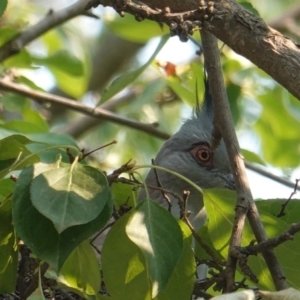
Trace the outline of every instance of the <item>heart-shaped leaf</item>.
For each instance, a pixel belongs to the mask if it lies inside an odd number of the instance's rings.
[[[84,224],[90,222],[98,216],[104,207],[110,196],[110,190],[105,176],[101,171],[94,168],[76,163],[76,165],[60,164],[55,168],[44,172],[40,174],[32,180],[30,191],[32,204],[39,212],[52,221],[58,233],[60,233],[71,226]]]
[[[13,196],[13,221],[17,234],[24,242],[38,257],[47,262],[55,269],[59,270],[70,253],[83,241],[87,239],[99,231],[107,222],[110,219],[112,211],[112,200],[107,201],[101,213],[95,219],[88,223],[81,225],[73,226],[68,228],[59,235],[52,222],[40,213],[32,204],[30,197],[30,184],[35,175],[33,166],[29,166],[21,172],[16,184]]]

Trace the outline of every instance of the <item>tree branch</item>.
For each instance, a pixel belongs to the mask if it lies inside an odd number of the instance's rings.
[[[85,8],[89,0],[79,0],[79,1],[68,7],[60,11],[56,12],[51,11],[39,22],[36,25],[32,26],[0,47],[0,62],[4,61],[4,60],[13,55],[18,53],[29,43],[48,31],[53,28],[76,16],[81,15],[86,15],[86,10]]]
[[[193,0],[186,1],[162,0],[143,0],[143,5],[139,5],[127,0],[91,0],[86,8],[94,7],[100,4],[104,6],[112,6],[122,15],[126,12],[135,15],[137,20],[149,19],[158,22],[168,24],[171,30],[171,35],[178,35],[182,41],[188,40],[188,35],[200,27],[210,32],[239,54],[247,58],[256,65],[267,73],[288,90],[292,94],[300,100],[300,90],[299,86],[300,78],[300,49],[295,43],[267,25],[262,19],[255,15],[233,0],[225,0],[203,1]]]
[[[156,129],[156,128],[151,125],[142,123],[129,118],[122,117],[114,113],[104,109],[100,107],[94,108],[88,106],[79,102],[67,98],[33,90],[7,80],[2,79],[0,82],[0,90],[8,91],[16,93],[33,99],[39,102],[46,103],[55,103],[68,108],[79,112],[99,119],[111,121],[116,123],[122,125],[142,131],[155,136],[162,139],[167,139],[169,135]]]
[[[36,101],[45,102],[56,103],[67,108],[77,111],[91,117],[102,120],[108,120],[114,122],[118,124],[123,124],[124,119],[116,114],[113,114],[109,111],[114,108],[116,102],[123,102],[124,99],[123,98],[115,100],[111,99],[111,100],[101,105],[100,110],[105,112],[112,116],[118,116],[117,120],[108,116],[99,114],[97,115],[93,113],[98,110],[88,107],[83,104],[76,102],[72,99],[67,98],[53,95],[46,93],[40,93],[26,88],[19,84],[14,83],[5,79],[0,79],[0,90],[10,91],[36,100]],[[169,134],[158,130],[150,125],[137,122],[130,119],[126,119],[133,121],[125,123],[127,127],[143,131],[152,135],[158,138],[166,140],[166,139],[171,138]],[[281,177],[275,175],[265,170],[264,169],[249,162],[246,162],[246,167],[251,170],[261,175],[269,178],[280,183],[285,186],[294,188],[295,184],[288,180]],[[72,130],[71,126],[68,126],[64,131],[64,133],[72,135],[77,133],[81,129],[75,128]],[[300,190],[300,186],[298,186],[296,190]],[[118,122],[120,117],[123,121]],[[91,122],[88,119],[87,122]],[[37,97],[37,92],[39,95]],[[61,101],[62,98],[63,104]],[[77,107],[76,109],[74,105]]]
[[[260,242],[267,240],[266,234],[260,218],[250,190],[243,161],[231,116],[227,95],[225,90],[216,38],[207,31],[201,31],[206,68],[208,75],[209,84],[214,106],[214,123],[218,128],[221,133],[224,140],[231,165],[231,169],[235,179],[237,195],[236,215],[234,222],[232,234],[230,242],[230,253],[232,248],[241,244],[242,233],[245,222],[246,216],[248,216],[249,222],[257,240]],[[272,276],[275,285],[278,290],[286,288],[286,283],[280,266],[273,251],[268,249],[262,253]],[[229,256],[227,268],[228,272],[226,287],[226,291],[229,292],[234,288],[234,277],[236,265],[236,258]]]

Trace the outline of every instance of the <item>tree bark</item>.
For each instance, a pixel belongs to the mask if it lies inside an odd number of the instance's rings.
[[[143,0],[144,5],[140,5],[124,0],[91,0],[88,7],[95,6],[99,4],[114,7],[121,15],[125,12],[135,15],[138,20],[148,19],[167,24],[172,28],[177,28],[176,33],[181,32],[190,25],[192,29],[197,26],[201,23],[202,28],[210,32],[227,45],[237,53],[245,57],[267,73],[297,98],[300,99],[300,50],[298,45],[291,40],[270,27],[260,18],[233,0],[196,1],[196,0],[183,1],[165,0]],[[191,33],[191,29],[187,33]]]

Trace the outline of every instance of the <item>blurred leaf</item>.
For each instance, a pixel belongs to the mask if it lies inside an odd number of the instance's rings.
[[[212,190],[203,190],[204,202],[208,217],[208,230],[210,239],[214,246],[215,250],[219,252],[222,255],[223,259],[227,259],[229,243],[230,238],[233,226],[233,221],[235,216],[236,194],[235,192],[227,190]],[[249,258],[248,264],[255,275],[257,275],[259,282],[258,286],[261,288],[272,290],[274,287],[272,279],[264,262],[262,255],[259,254],[253,258],[253,261]],[[242,246],[248,246],[253,239],[253,234],[249,226],[244,227],[243,235]]]
[[[48,53],[52,55],[53,54],[58,51],[64,48],[65,47],[64,44],[60,31],[56,29],[52,29],[41,36],[42,41],[43,41],[46,46],[48,50]]]
[[[150,58],[144,65],[137,69],[121,76],[114,80],[107,90],[104,92],[101,98],[101,103],[102,103],[113,97],[115,95],[121,91],[130,84],[148,67],[159,52],[163,47],[167,41],[169,37],[170,36],[162,36],[161,40],[153,54]]]
[[[192,106],[194,106],[196,98],[195,93],[196,92],[192,91],[189,90],[181,84],[181,79],[180,79],[177,77],[169,77],[167,81],[169,86],[178,96],[178,97],[189,105]]]
[[[72,251],[83,241],[92,236],[106,225],[112,214],[112,204],[109,200],[100,214],[93,220],[86,224],[74,226],[68,228],[60,234],[58,234],[52,222],[37,211],[37,210],[32,204],[30,194],[30,186],[33,178],[40,174],[44,169],[43,165],[38,165],[42,167],[30,166],[23,170],[18,178],[13,196],[13,221],[17,234],[32,251],[36,255],[41,259],[46,261],[56,270],[60,270],[65,261]]]
[[[266,165],[265,163],[260,156],[253,152],[245,149],[241,149],[241,152],[245,160],[250,162],[257,163],[262,165]]]
[[[281,209],[281,205],[285,203],[287,199],[277,199],[275,200],[268,200],[256,201],[264,226],[269,237],[276,237],[281,234],[289,228],[291,224],[299,222],[299,217],[300,203],[299,199],[294,199],[289,202],[285,209],[286,215],[280,218],[276,217]],[[277,257],[285,275],[289,286],[299,289],[300,285],[298,278],[300,277],[300,265],[294,263],[300,260],[300,235],[298,232],[291,241],[287,241],[274,249],[276,256]]]
[[[241,0],[243,1],[238,1],[239,3],[240,4],[247,9],[253,13],[257,16],[259,17],[260,15],[258,11],[253,6],[249,1],[245,1]]]
[[[231,82],[227,85],[226,91],[227,89],[227,94],[229,99],[230,109],[233,117],[234,123],[235,124],[237,124],[241,116],[240,115],[240,110],[238,104],[238,99],[241,93],[241,86],[235,84]]]
[[[86,91],[87,86],[88,76],[74,76],[60,70],[60,68],[52,67],[48,69],[51,71],[55,78],[57,86],[64,92],[71,97],[77,99],[83,96]]]
[[[95,219],[103,210],[107,202],[111,201],[111,196],[109,187],[105,175],[100,171],[92,167],[82,165],[78,163],[70,165],[61,163],[57,163],[55,169],[50,164],[50,169],[46,166],[44,171],[32,180],[30,191],[32,204],[39,212],[52,221],[58,233],[61,233],[68,228],[77,225],[85,224]]]
[[[225,190],[204,190],[204,200],[209,219],[208,224],[209,236],[215,247],[222,255],[225,259],[227,256],[228,246],[235,214],[234,209],[236,204],[235,199],[236,196],[234,192]],[[280,219],[276,217],[281,208],[281,204],[286,200],[264,200],[262,201],[256,201],[264,227],[269,237],[276,237],[289,228],[291,224],[299,221],[299,216],[300,200],[293,200],[287,207],[286,212],[286,216]],[[287,241],[274,249],[276,255],[283,270],[289,284],[296,288],[300,287],[298,279],[300,275],[300,267],[294,263],[300,260],[300,234],[295,234],[293,241]],[[259,280],[258,287],[266,289],[273,290],[273,282],[261,254],[248,257],[248,265]],[[248,223],[244,229],[242,245],[247,246],[254,237],[253,233]]]
[[[144,254],[147,266],[147,272],[152,283],[151,292],[153,297],[154,297],[165,288],[173,271],[181,256],[183,251],[183,242],[181,230],[174,218],[169,212],[151,200],[144,200],[138,204],[136,208],[131,211],[130,218],[126,227],[126,232],[130,240],[136,244]]]
[[[1,18],[5,11],[7,6],[7,0],[1,0],[0,5],[0,18]]]
[[[99,293],[101,280],[99,264],[94,251],[92,247],[88,241],[84,241],[78,246],[72,252],[67,259],[62,268],[60,274],[63,278],[62,282],[69,287],[84,293],[88,295],[95,295]]]
[[[46,121],[41,115],[38,111],[32,109],[29,106],[25,108],[22,113],[23,119],[23,120],[31,123],[37,127],[39,130],[34,132],[45,132],[45,133],[49,131],[49,127]],[[33,131],[32,133],[34,133]]]
[[[21,68],[30,69],[34,69],[36,68],[32,66],[32,62],[30,54],[24,49],[23,48],[20,52],[8,58],[4,61],[4,64],[6,68]]]
[[[4,177],[12,170],[19,170],[24,168],[28,165],[39,161],[38,157],[30,152],[26,147],[26,145],[33,142],[21,135],[13,135],[0,140],[0,178]]]
[[[3,106],[4,109],[11,112],[17,112],[21,113],[26,105],[26,104],[28,101],[25,97],[15,94],[6,94],[0,97],[0,102]]]
[[[45,91],[34,83],[34,82],[27,78],[23,76],[19,76],[15,78],[15,82],[22,84],[24,84],[31,88],[32,89],[40,91]]]
[[[12,179],[8,178],[0,180],[0,204],[1,206],[1,202],[6,199],[9,195],[13,193],[13,188],[14,190],[15,183]]]
[[[6,123],[4,126],[6,129],[11,130],[17,132],[21,134],[34,133],[41,133],[45,132],[45,128],[41,128],[41,127],[31,123],[31,122],[19,120],[16,120],[7,122]]]
[[[33,56],[32,59],[34,63],[44,65],[51,69],[54,68],[73,76],[83,76],[83,66],[81,61],[74,56],[69,52],[65,50],[59,50],[47,57],[41,58],[42,57]]]
[[[20,32],[11,27],[1,27],[0,30],[0,46],[4,45],[7,42],[18,35],[19,33]],[[1,3],[3,2],[2,0]],[[3,0],[5,1],[7,0]]]
[[[145,20],[139,23],[137,21],[131,14],[127,14],[123,17],[119,17],[118,15],[112,20],[106,19],[106,23],[109,29],[122,38],[130,41],[140,43],[144,43],[154,37],[161,36],[165,34],[169,34],[169,30],[166,25],[155,22],[149,20]]]
[[[275,88],[259,96],[258,98],[263,107],[262,113],[259,119],[253,127],[257,131],[261,138],[263,149],[264,158],[270,163],[275,166],[282,167],[295,167],[299,165],[300,161],[300,121],[291,115],[288,111],[284,103],[284,99],[281,98],[283,89],[277,85]]]
[[[18,258],[18,246],[17,239],[15,235],[14,228],[12,221],[11,208],[11,201],[7,201],[4,203],[0,203],[0,260],[0,294],[8,293],[12,293],[15,289],[17,276]],[[1,184],[5,181],[0,181],[0,188]]]

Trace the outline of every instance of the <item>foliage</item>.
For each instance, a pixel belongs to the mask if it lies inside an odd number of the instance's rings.
[[[55,111],[52,104],[38,105],[28,98],[11,92],[1,92],[0,101],[3,113],[0,124],[0,294],[12,293],[22,278],[38,276],[39,285],[31,295],[42,298],[41,282],[47,278],[55,281],[53,289],[66,289],[77,293],[87,299],[154,299],[158,300],[177,299],[189,299],[194,287],[196,267],[194,256],[194,242],[190,228],[149,198],[137,203],[137,195],[140,185],[135,178],[142,178],[144,170],[137,176],[134,163],[125,163],[130,159],[142,163],[155,155],[162,141],[141,132],[109,123],[103,123],[73,138],[63,129],[69,124],[74,127],[81,120],[64,110],[61,118],[49,115],[45,111]],[[114,15],[111,19],[103,12],[105,27],[98,35],[110,34],[130,42],[153,43],[152,37],[159,37],[160,42],[147,58],[130,62],[130,66],[113,74],[106,89],[99,89],[100,101],[92,99],[92,105],[108,103],[128,91],[138,91],[129,100],[115,108],[120,115],[147,123],[159,122],[161,130],[174,131],[184,110],[189,110],[196,103],[195,90],[197,85],[200,100],[203,93],[202,78],[203,63],[196,54],[187,62],[175,65],[172,74],[155,58],[168,42],[167,29],[147,20],[137,26],[133,17],[127,16],[123,19]],[[300,103],[280,86],[257,68],[245,62],[225,47],[222,53],[222,61],[226,86],[236,128],[244,136],[251,134],[260,145],[244,150],[243,154],[248,161],[280,168],[287,175],[300,164]],[[63,94],[83,103],[91,104],[89,84],[93,65],[87,45],[100,47],[96,39],[84,37],[75,23],[54,28],[38,39],[40,52],[31,45],[2,62],[0,70],[3,77],[10,73],[15,81],[37,91],[47,89],[38,85],[38,74],[52,78],[52,82]],[[229,242],[235,211],[235,192],[206,189],[203,193],[209,221],[200,231],[214,254],[221,260],[227,260]],[[292,223],[298,222],[299,201],[293,200],[286,208],[286,215],[280,220],[277,216],[285,199],[264,199],[256,201],[268,236],[276,237],[289,228]],[[21,11],[15,1],[0,1],[0,46],[23,31],[24,20],[30,20],[36,16],[43,18],[40,9],[27,2],[28,12]],[[288,241],[275,249],[290,286],[299,289],[299,271],[300,239],[297,234],[293,241]],[[249,257],[248,265],[258,281],[256,285],[262,289],[275,290],[272,281],[261,255]],[[30,261],[36,264],[33,275],[28,269],[20,269],[19,254],[22,262],[29,261],[23,251],[24,247],[30,248]],[[87,156],[81,148],[95,149],[114,138],[119,143]],[[243,246],[249,245],[254,237],[248,225],[243,234]],[[206,252],[196,247],[197,259],[211,259]],[[253,277],[247,276],[246,284],[253,285]],[[47,272],[42,272],[42,264],[47,263]],[[239,269],[238,279],[244,277],[243,270]],[[211,288],[207,291],[212,294],[218,293]]]

